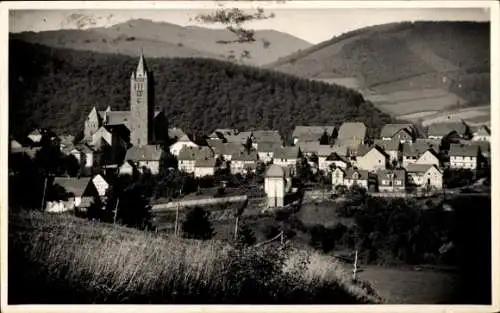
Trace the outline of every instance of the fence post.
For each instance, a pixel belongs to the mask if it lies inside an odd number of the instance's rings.
[[[178,225],[179,209],[179,204],[177,204],[176,209],[175,228],[174,226],[174,236],[177,236],[178,234]]]
[[[235,242],[238,238],[238,228],[239,220],[239,216],[236,216],[235,225],[234,238]]]
[[[357,269],[358,257],[358,250],[356,250],[355,253],[355,257],[353,267],[353,280],[356,280],[356,276],[358,268]]]

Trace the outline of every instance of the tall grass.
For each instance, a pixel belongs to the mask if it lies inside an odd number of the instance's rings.
[[[373,303],[378,301],[377,297],[369,294],[359,286],[351,283],[348,276],[339,264],[312,252],[275,247],[237,248],[221,242],[185,240],[149,232],[144,232],[113,225],[87,221],[70,216],[33,212],[9,213],[9,303],[193,303],[257,304],[266,303],[329,303],[334,304]]]

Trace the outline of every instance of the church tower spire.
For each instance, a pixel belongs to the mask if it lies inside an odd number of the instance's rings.
[[[130,104],[131,117],[130,126],[131,138],[130,136],[131,143],[135,146],[141,146],[149,144],[151,140],[153,111],[150,107],[151,104],[149,95],[150,91],[150,87],[147,68],[142,52],[136,69],[132,74],[130,80],[131,85]]]

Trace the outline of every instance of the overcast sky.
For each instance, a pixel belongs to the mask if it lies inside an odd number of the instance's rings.
[[[314,44],[329,39],[333,36],[351,30],[367,26],[402,21],[433,20],[490,21],[489,11],[481,8],[403,8],[397,9],[375,8],[354,9],[350,8],[304,9],[288,9],[276,8],[266,10],[275,14],[275,18],[251,23],[249,26],[255,29],[273,29],[291,34]],[[133,19],[141,18],[172,23],[184,26],[191,25],[210,27],[218,27],[213,25],[202,24],[191,20],[198,14],[209,11],[192,9],[106,10],[99,10],[22,10],[10,11],[9,27],[11,32],[54,30],[58,29],[77,28],[79,23],[83,21],[92,21],[94,27],[107,26]]]

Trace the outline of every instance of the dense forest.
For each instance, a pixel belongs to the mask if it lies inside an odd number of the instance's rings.
[[[364,100],[360,93],[343,87],[308,80],[277,72],[220,61],[204,59],[150,58],[145,61],[154,77],[154,101],[156,107],[165,109],[171,126],[177,126],[194,133],[207,133],[218,127],[277,129],[287,138],[297,124],[339,125],[345,121],[364,121],[368,128],[369,136],[377,135],[382,125],[391,122],[392,118]],[[124,56],[54,48],[15,40],[11,40],[9,57],[10,131],[15,134],[24,134],[35,126],[52,128],[59,133],[79,133],[83,128],[83,122],[93,105],[103,110],[109,105],[115,110],[129,110],[129,77],[137,65],[138,58]]]

